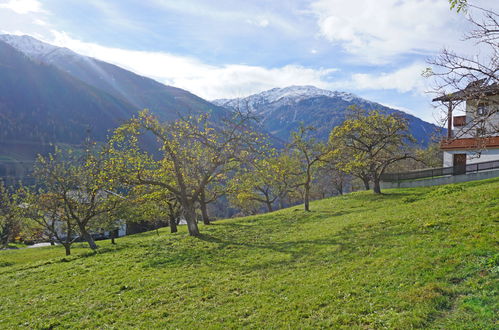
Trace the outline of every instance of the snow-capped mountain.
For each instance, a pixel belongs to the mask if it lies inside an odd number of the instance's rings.
[[[302,124],[316,127],[315,134],[317,138],[324,140],[328,138],[329,134],[334,127],[340,125],[346,118],[349,112],[349,107],[356,106],[368,110],[379,110],[385,113],[397,113],[408,120],[411,133],[422,145],[428,145],[433,135],[437,134],[438,127],[399,110],[389,108],[380,104],[359,97],[353,94],[345,92],[320,89],[313,86],[291,86],[284,88],[276,88],[243,98],[233,99],[219,99],[211,102],[232,110],[249,111],[259,116],[263,128],[283,140],[288,140],[292,132]]]
[[[355,99],[360,99],[356,95],[345,92],[333,91],[322,89],[312,86],[291,86],[283,88],[276,88],[243,98],[229,99],[219,99],[212,101],[215,104],[225,107],[239,109],[242,111],[247,111],[262,112],[262,107],[269,107],[267,106],[277,107],[296,104],[305,99],[322,96],[334,98],[339,98],[345,101],[350,102]]]
[[[66,48],[63,48],[48,44],[27,35],[19,36],[4,34],[0,36],[0,40],[6,43],[27,56],[31,59],[46,64],[52,64],[62,57],[72,57],[73,59],[84,60],[85,56],[80,55]]]
[[[163,120],[171,120],[182,116],[203,114],[211,111],[213,120],[225,115],[228,111],[181,89],[168,86],[105,62],[78,54],[68,49],[53,46],[27,36],[0,35],[0,159],[33,160],[38,153],[45,153],[51,145],[66,144],[80,144],[89,134],[94,141],[105,141],[111,130],[130,118],[143,108],[148,108]]]
[[[0,40],[27,56],[32,61],[54,67],[73,77],[114,97],[126,101],[137,110],[146,108],[154,112],[163,120],[169,120],[177,118],[179,113],[183,115],[204,113],[211,111],[216,114],[225,113],[225,110],[182,89],[164,85],[152,79],[141,76],[112,64],[101,61],[97,59],[78,54],[71,50],[48,44],[29,36],[0,35]]]

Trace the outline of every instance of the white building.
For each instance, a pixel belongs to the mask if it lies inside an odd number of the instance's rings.
[[[466,165],[494,161],[499,161],[499,84],[485,85],[482,80],[469,85],[463,90],[434,99],[433,101],[439,101],[447,104],[448,110],[448,137],[441,142],[441,149],[443,152],[443,167],[453,167],[464,172],[466,171]],[[456,104],[461,102],[465,102],[465,115],[453,116],[453,111]]]

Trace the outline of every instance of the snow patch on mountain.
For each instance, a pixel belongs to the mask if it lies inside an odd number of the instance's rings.
[[[313,86],[289,86],[291,87],[280,88],[276,88],[243,98],[229,99],[218,99],[211,102],[214,104],[228,108],[237,109],[243,111],[262,112],[262,107],[272,105],[272,108],[288,105],[293,105],[307,99],[323,96],[333,98],[339,98],[345,101],[350,102],[357,99],[364,101],[368,101],[362,99],[351,93],[321,89]]]
[[[51,64],[56,61],[61,57],[70,57],[81,60],[85,59],[85,57],[74,52],[69,49],[59,47],[45,43],[27,35],[20,36],[14,35],[4,34],[0,36],[0,40],[6,43],[27,56],[31,59],[46,64]]]

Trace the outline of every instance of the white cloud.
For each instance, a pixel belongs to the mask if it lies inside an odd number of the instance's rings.
[[[266,68],[258,66],[231,64],[218,66],[206,64],[195,58],[159,52],[138,51],[107,47],[74,39],[63,33],[52,31],[54,38],[46,41],[56,45],[69,48],[78,53],[100,59],[128,69],[139,74],[153,78],[164,83],[188,90],[199,96],[209,99],[235,97],[239,97],[276,87],[283,87],[291,85],[313,85],[327,89],[330,85],[327,79],[337,70],[332,68],[314,69],[296,65],[288,65],[276,68]]]
[[[354,1],[334,0],[317,0],[311,4],[312,12],[316,15],[321,35],[331,42],[338,43],[348,52],[363,60],[375,63],[382,63],[390,61],[391,57],[402,54],[413,53],[432,53],[440,50],[444,45],[452,46],[459,41],[466,26],[465,16],[449,10],[449,2],[442,0],[358,0]],[[480,3],[484,3],[485,7],[492,8],[497,5],[497,0],[476,0]]]
[[[4,3],[0,3],[0,8],[4,8],[9,9],[19,14],[37,13],[44,12],[41,3],[37,0],[10,0]]]
[[[408,66],[392,72],[387,72],[375,74],[370,74],[358,73],[352,75],[352,79],[350,83],[352,88],[357,89],[370,89],[374,90],[387,89],[392,89],[402,93],[413,92],[424,94],[428,87],[426,79],[422,75],[423,70],[428,66],[424,63],[417,62]]]

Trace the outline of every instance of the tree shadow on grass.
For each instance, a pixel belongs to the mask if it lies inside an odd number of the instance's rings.
[[[224,264],[230,264],[238,268],[245,270],[250,270],[261,269],[274,266],[281,263],[289,264],[306,257],[310,258],[313,254],[313,247],[319,245],[328,245],[333,246],[339,244],[335,238],[327,239],[305,240],[283,242],[251,242],[235,239],[224,239],[208,234],[201,234],[198,238],[202,241],[210,243],[211,248],[202,250],[198,249],[175,251],[161,255],[157,255],[145,261],[144,266],[158,268],[172,266],[179,266],[198,263],[211,264],[219,263]],[[245,258],[245,252],[250,251],[256,255],[258,250],[269,250],[277,256],[286,256],[285,260],[258,260],[256,262],[251,262]],[[269,256],[266,252],[261,254]]]
[[[42,261],[32,263],[22,264],[16,267],[16,263],[10,263],[9,267],[14,266],[11,268],[3,269],[0,273],[0,275],[11,273],[15,273],[21,271],[25,271],[39,268],[48,265],[55,264],[66,263],[99,255],[110,253],[132,247],[128,244],[115,245],[111,247],[101,247],[96,250],[92,250],[87,246],[79,243],[72,247],[72,253],[69,257],[64,255],[64,250],[63,246],[60,246],[61,255],[53,258]],[[74,251],[74,249],[87,249],[84,251]]]
[[[268,233],[274,234],[273,230],[263,229],[257,226],[246,226],[235,223],[221,223],[217,226],[236,229],[234,231],[225,230],[222,237],[214,233],[203,233],[198,238],[200,242],[208,243],[201,248],[174,250],[164,250],[151,256],[145,261],[144,266],[157,268],[193,264],[230,265],[239,269],[247,271],[270,268],[283,264],[293,268],[293,264],[299,264],[302,260],[322,262],[325,257],[334,252],[339,257],[361,257],[370,255],[374,248],[399,246],[400,240],[420,233],[417,227],[400,226],[400,222],[396,221],[382,221],[384,222],[367,225],[352,224],[344,227],[330,236],[311,239],[284,241],[269,241]],[[362,209],[352,211],[318,211],[317,215],[326,217],[339,216],[349,213],[362,212]],[[264,236],[257,235],[262,231],[266,232]],[[258,230],[246,230],[254,228]]]
[[[251,236],[245,235],[239,232],[232,236],[225,232],[223,238],[215,235],[204,233],[198,237],[200,241],[209,243],[208,248],[199,249],[168,251],[162,254],[157,254],[145,260],[144,266],[157,268],[199,263],[206,264],[228,264],[246,271],[273,267],[280,264],[286,264],[290,266],[304,259],[308,262],[315,260],[320,261],[325,256],[321,254],[322,249],[328,253],[332,251],[347,255],[359,253],[359,243],[358,238],[359,232],[370,232],[371,228],[363,228],[357,229],[349,225],[331,236],[308,240],[280,241],[270,242],[262,240],[251,241]],[[379,244],[383,244],[376,231],[372,241],[369,233],[362,244],[371,248],[376,240]],[[241,227],[236,224],[223,224],[229,227]],[[253,258],[257,255],[263,256],[260,260]],[[268,251],[259,254],[258,250]],[[400,233],[401,236],[408,233]]]

